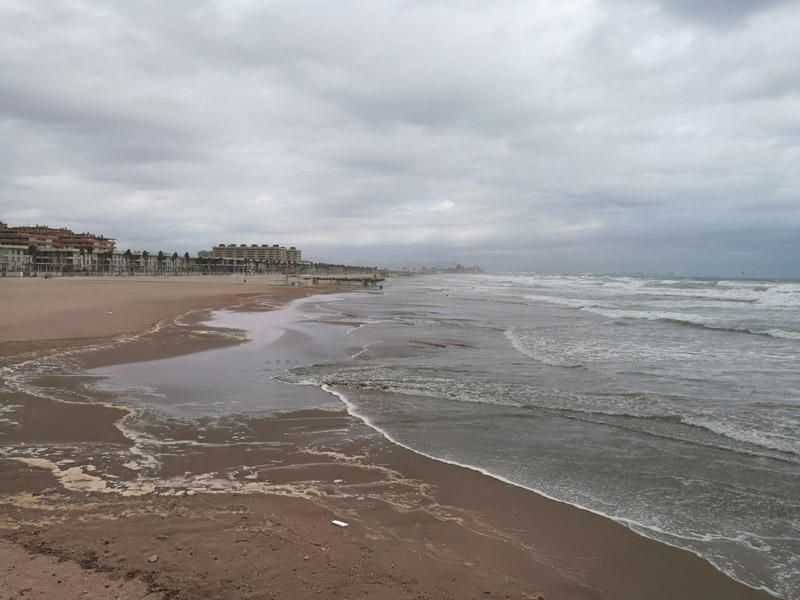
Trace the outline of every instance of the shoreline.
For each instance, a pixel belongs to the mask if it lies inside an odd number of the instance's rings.
[[[126,529],[119,515],[133,512],[147,536],[187,519],[176,515],[183,504],[225,521],[228,502],[245,502],[248,514],[272,513],[273,507],[286,505],[292,528],[306,530],[305,543],[324,532],[326,554],[335,546],[340,565],[327,554],[328,568],[317,585],[333,593],[371,590],[388,598],[409,598],[431,593],[435,597],[603,598],[607,597],[688,598],[771,598],[767,594],[734,581],[692,553],[646,538],[618,522],[469,468],[434,459],[389,440],[386,435],[350,413],[345,400],[343,410],[300,410],[203,429],[203,437],[218,445],[204,449],[193,426],[159,422],[149,425],[187,443],[187,450],[163,459],[162,479],[173,482],[183,474],[199,471],[198,482],[211,466],[229,474],[238,487],[212,481],[221,489],[191,488],[178,496],[179,486],[162,496],[102,494],[98,515],[133,540],[140,540],[142,533]],[[50,474],[35,468],[5,468],[0,469],[0,482],[16,481],[14,502],[1,505],[3,538],[75,561],[92,540],[68,519],[81,499],[97,497],[80,490],[47,493]],[[201,346],[185,337],[193,326],[180,330],[162,328],[82,361],[82,368],[182,355],[238,343],[236,338],[209,335]],[[190,594],[202,590],[211,597],[262,597],[243,592],[230,596],[210,585],[211,576],[191,578],[186,564],[162,565],[159,560],[155,575],[136,574],[133,579],[147,582],[151,593]],[[296,597],[319,597],[296,572],[316,568],[294,554],[290,545],[275,551],[288,574],[277,584]],[[64,416],[44,429],[59,432],[67,443],[105,442],[103,425],[64,432],[63,425],[76,419]],[[23,525],[22,530],[6,530],[14,515],[64,513],[40,528]],[[133,559],[128,548],[119,568],[101,560],[89,572],[123,573],[125,565],[141,570],[141,558]],[[246,561],[235,561],[242,584],[257,583]],[[352,525],[339,536],[329,525],[330,518],[343,516]],[[148,505],[168,514],[154,521],[136,511]],[[116,478],[135,480],[138,476],[114,465]],[[64,381],[48,380],[55,393],[69,393]],[[369,579],[381,573],[390,584],[371,588]],[[96,413],[100,405],[77,401],[84,412]],[[241,449],[240,431],[246,431],[253,446]],[[72,474],[91,485],[91,474],[80,470]],[[190,535],[182,544],[203,545]],[[364,563],[364,547],[373,558]],[[221,539],[231,532],[222,526]],[[246,546],[255,553],[260,544]],[[280,544],[273,535],[268,543]]]
[[[370,422],[368,418],[360,414],[352,408],[350,403],[343,394],[332,390],[328,392],[337,397],[346,405],[348,414],[354,418],[358,419],[377,432],[389,442],[421,457],[454,467],[474,472],[494,480],[502,484],[511,486],[540,497],[548,501],[554,502],[576,510],[583,511],[622,526],[639,536],[649,541],[667,546],[679,551],[688,553],[698,558],[733,581],[754,591],[766,593],[770,598],[782,598],[777,592],[766,587],[756,587],[734,577],[697,552],[657,538],[635,530],[634,525],[646,530],[650,528],[635,521],[627,521],[615,518],[605,513],[593,510],[585,506],[557,498],[535,488],[528,487],[478,466],[437,457],[416,449],[397,440],[392,435]],[[322,387],[327,390],[327,386]]]
[[[345,405],[347,413],[374,430],[391,443],[419,456],[454,467],[474,472],[499,482],[539,496],[546,500],[560,504],[573,509],[583,511],[618,524],[647,540],[668,546],[677,550],[691,554],[702,560],[719,572],[737,583],[755,591],[767,593],[770,597],[781,598],[778,594],[765,587],[755,587],[737,579],[698,553],[671,543],[638,532],[633,529],[632,524],[645,529],[649,527],[636,522],[627,522],[598,511],[554,497],[538,489],[525,486],[478,466],[437,457],[416,449],[397,440],[390,434],[373,423],[366,416],[359,414],[345,395],[332,389],[328,385],[323,385],[322,389],[338,398]]]

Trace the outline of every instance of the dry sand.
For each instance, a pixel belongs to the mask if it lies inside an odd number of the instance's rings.
[[[139,433],[162,441],[145,488],[142,471],[125,466],[135,445],[119,426],[129,411],[112,406],[114,398],[86,388],[87,378],[76,374],[86,367],[176,354],[234,342],[230,336],[194,335],[192,327],[170,326],[128,342],[97,347],[97,337],[143,327],[186,310],[249,301],[252,309],[266,296],[270,302],[285,301],[309,290],[282,288],[234,291],[230,283],[214,282],[204,291],[202,282],[127,281],[108,280],[96,283],[51,280],[19,283],[16,291],[0,293],[21,303],[43,282],[56,298],[67,297],[88,328],[81,329],[27,307],[16,310],[32,323],[49,322],[48,336],[93,338],[68,344],[40,339],[22,352],[10,341],[0,366],[15,368],[23,361],[82,345],[96,349],[76,354],[60,370],[28,380],[29,389],[0,391],[0,406],[16,407],[0,417],[0,450],[9,458],[33,448],[38,461],[0,460],[0,598],[323,598],[438,599],[495,598],[764,599],[769,596],[734,582],[692,554],[642,538],[619,524],[470,471],[425,458],[392,444],[343,411],[306,410],[269,417],[244,417],[212,422],[146,421],[138,424]],[[129,318],[112,326],[92,324],[92,314],[101,308],[97,289]],[[98,489],[91,473],[109,473],[117,492]],[[347,529],[331,525],[333,518],[349,522]],[[137,496],[125,495],[120,490],[147,492]]]
[[[0,278],[0,341],[19,341],[92,338],[136,332],[163,319],[182,314],[190,310],[234,305],[248,298],[267,293],[278,302],[297,295],[296,288],[270,285],[263,276],[248,277],[246,284],[227,276],[199,276],[141,277]]]

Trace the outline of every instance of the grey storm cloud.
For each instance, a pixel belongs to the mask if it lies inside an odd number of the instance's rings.
[[[659,2],[666,10],[671,11],[685,18],[704,21],[710,24],[720,25],[742,20],[755,13],[766,10],[778,4],[791,2],[793,0],[705,0],[701,2],[694,0],[660,0]]]
[[[611,0],[464,2],[407,0],[362,2],[208,0],[122,3],[79,1],[14,0],[0,4],[0,219],[14,224],[40,222],[101,231],[134,248],[192,251],[220,242],[297,244],[310,258],[396,264],[451,260],[474,261],[495,269],[578,270],[654,270],[696,273],[800,275],[800,67],[800,3],[775,0]]]

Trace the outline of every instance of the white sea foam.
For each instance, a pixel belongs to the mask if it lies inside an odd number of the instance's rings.
[[[800,306],[800,283],[663,279],[654,279],[619,277],[613,278],[594,276],[543,276],[518,276],[512,279],[513,284],[530,289],[536,289],[549,292],[549,294],[523,294],[524,298],[576,307],[615,302],[620,299],[635,300],[662,303],[669,298],[682,299],[687,302],[700,302],[706,306],[729,306],[733,303],[741,303],[752,308],[788,308]],[[478,292],[492,294],[491,286],[483,286]]]
[[[8,457],[14,460],[21,462],[32,467],[50,470],[51,472],[65,488],[71,491],[84,492],[109,492],[108,486],[106,481],[100,477],[86,473],[83,469],[90,470],[88,466],[81,467],[76,466],[63,469],[58,464],[43,458],[21,457]]]
[[[711,322],[709,318],[698,314],[671,312],[655,310],[644,310],[614,309],[598,307],[583,307],[582,310],[610,318],[642,319],[647,320],[664,320],[681,321],[692,324],[705,325]]]
[[[578,298],[572,298],[534,294],[525,294],[524,299],[539,302],[543,302],[576,308],[594,307],[601,308],[615,308],[614,304],[602,303],[597,300]]]
[[[704,428],[721,436],[756,446],[795,455],[800,457],[800,439],[796,436],[782,436],[776,431],[768,432],[760,431],[751,424],[738,422],[730,418],[726,419],[716,416],[691,415],[683,417],[682,422]],[[793,428],[797,430],[797,422]]]
[[[544,364],[551,366],[573,368],[583,366],[581,362],[574,357],[564,350],[566,345],[562,342],[554,342],[543,337],[539,337],[535,342],[529,335],[525,336],[519,328],[511,328],[505,331],[505,335],[515,349],[519,352]]]
[[[377,344],[380,344],[381,342],[379,339],[378,341],[372,342],[363,346],[361,350],[351,355],[351,359],[355,360],[356,359],[368,352],[370,347]]]
[[[710,536],[685,534],[674,532],[652,524],[648,524],[632,519],[616,516],[561,497],[551,495],[541,489],[525,485],[476,465],[445,458],[427,453],[403,442],[378,425],[358,408],[345,394],[329,385],[321,385],[323,390],[340,399],[350,415],[360,420],[390,442],[421,456],[447,464],[471,470],[505,483],[533,492],[548,499],[580,509],[620,523],[632,529],[641,535],[675,547],[687,550],[709,562],[732,578],[752,587],[779,597],[781,593],[764,585],[754,585],[739,578],[735,571],[684,544],[690,540],[710,541]],[[721,536],[715,536],[715,539],[731,539]]]
[[[788,331],[775,328],[765,330],[755,331],[753,333],[768,335],[772,337],[787,339],[800,339],[800,331]]]

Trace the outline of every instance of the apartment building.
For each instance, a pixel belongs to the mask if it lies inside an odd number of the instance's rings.
[[[27,270],[30,263],[30,258],[26,252],[26,248],[22,246],[0,244],[0,276],[4,277],[11,275],[21,275]]]
[[[55,250],[66,249],[81,251],[91,254],[100,254],[113,252],[115,247],[115,240],[104,236],[85,232],[77,233],[67,228],[54,228],[42,225],[10,227],[4,223],[0,222],[0,244],[28,247],[32,246],[50,248]]]
[[[201,258],[232,259],[247,260],[256,263],[262,263],[276,265],[294,265],[301,262],[301,251],[295,247],[287,248],[276,244],[272,245],[242,244],[218,244],[209,251],[202,251],[198,254]]]

